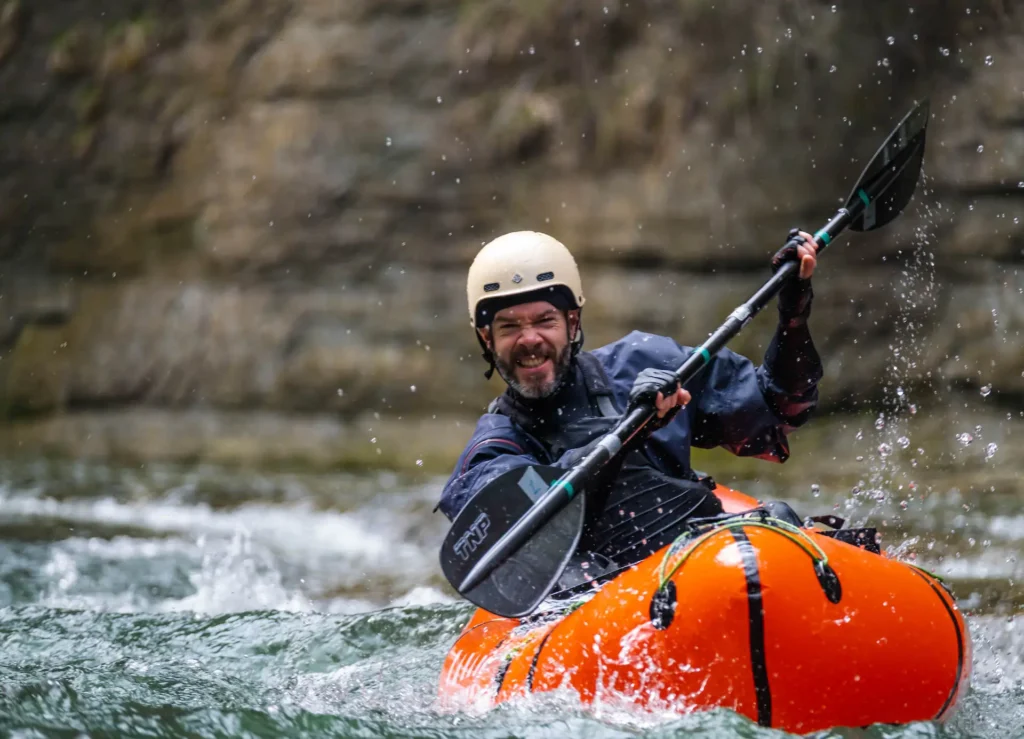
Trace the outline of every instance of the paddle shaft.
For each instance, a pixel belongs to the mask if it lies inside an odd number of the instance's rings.
[[[499,565],[513,554],[584,487],[585,483],[615,456],[654,416],[654,408],[640,406],[625,415],[613,430],[603,438],[589,454],[544,493],[523,517],[515,524],[484,554],[463,580],[458,590],[465,592],[477,586]],[[715,354],[742,330],[782,288],[799,268],[799,261],[788,261],[743,304],[731,313],[727,320],[700,345],[674,373],[680,385],[684,385],[704,368]],[[841,208],[826,225],[815,234],[814,240],[819,254],[880,194],[862,189],[857,192],[863,195],[848,208]],[[867,186],[869,190],[883,184],[877,181]]]

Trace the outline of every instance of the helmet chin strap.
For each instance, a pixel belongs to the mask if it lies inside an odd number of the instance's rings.
[[[484,373],[485,379],[490,380],[494,373],[496,368],[496,366],[492,350],[483,339],[478,331],[475,331],[476,336],[483,351],[481,357],[489,364],[489,369]]]
[[[584,341],[584,334],[581,319],[577,325],[576,337],[571,340],[571,352],[572,359],[576,357],[582,349]]]

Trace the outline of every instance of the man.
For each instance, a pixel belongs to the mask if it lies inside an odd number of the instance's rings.
[[[656,417],[586,491],[587,521],[579,549],[622,566],[637,562],[678,537],[688,520],[722,513],[721,504],[712,491],[715,484],[690,468],[690,447],[724,447],[736,454],[784,462],[789,456],[787,433],[804,423],[815,407],[822,366],[806,326],[812,299],[810,280],[816,264],[814,238],[794,229],[788,236],[800,245],[783,247],[772,260],[773,271],[787,260],[800,260],[799,272],[779,294],[779,325],[760,367],[724,348],[687,387],[658,391],[675,380],[672,374],[694,350],[665,337],[636,332],[592,352],[584,352],[581,314],[585,300],[576,262],[563,244],[548,235],[527,231],[505,234],[483,247],[469,270],[467,288],[470,316],[491,375],[495,368],[508,386],[480,420],[443,491],[438,507],[452,520],[472,496],[495,477],[517,467],[540,464],[568,468],[583,458],[628,408],[641,403],[656,407]]]

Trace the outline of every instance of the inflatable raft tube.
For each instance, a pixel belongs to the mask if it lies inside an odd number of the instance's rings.
[[[569,688],[585,703],[611,696],[644,707],[687,712],[724,706],[766,726],[801,734],[842,725],[851,727],[949,718],[970,677],[971,647],[965,623],[950,594],[939,581],[925,571],[811,529],[799,529],[781,521],[756,514],[736,517],[663,549],[604,585],[586,602],[567,602],[522,619],[506,619],[478,609],[446,657],[440,680],[440,700],[448,710],[493,705],[527,693]],[[757,507],[753,499],[720,486],[715,490],[730,513]]]

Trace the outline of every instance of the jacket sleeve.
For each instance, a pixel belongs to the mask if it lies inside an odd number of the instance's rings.
[[[747,358],[723,348],[687,386],[694,399],[673,422],[693,446],[701,448],[723,447],[740,456],[751,456],[782,462],[789,457],[787,434],[807,419],[817,403],[817,382],[821,375],[820,363],[804,327],[780,328],[766,353],[765,362],[758,368]],[[634,376],[645,367],[676,369],[694,350],[665,337],[635,332],[614,344],[595,351],[601,358],[620,395],[626,394]],[[804,353],[796,356],[791,342],[798,342]],[[668,437],[665,428],[654,435]]]
[[[793,427],[799,427],[807,420],[818,404],[818,384],[823,376],[822,363],[814,345],[805,318],[780,322],[772,341],[766,351],[763,364],[758,370],[763,393],[777,416]]]
[[[454,471],[444,487],[437,507],[449,520],[453,520],[471,498],[490,482],[510,470],[531,465],[549,464],[567,469],[581,459],[589,447],[567,450],[556,460],[548,462],[543,451],[536,442],[506,417],[496,414],[486,414],[479,421],[472,437],[456,464]]]
[[[721,446],[740,456],[752,456],[783,463],[789,456],[788,434],[807,420],[817,405],[818,385],[823,373],[820,360],[812,342],[805,319],[779,325],[760,366],[755,367],[750,360],[726,349],[721,350],[706,370],[707,377],[695,408],[693,445],[703,448]]]
[[[757,367],[748,359],[727,349],[721,349],[705,369],[692,392],[694,398],[687,410],[692,426],[692,445],[701,448],[723,447],[739,456],[752,456],[783,463],[789,456],[788,434],[796,425],[778,413],[778,405],[773,400],[774,387],[771,373],[765,365]]]

